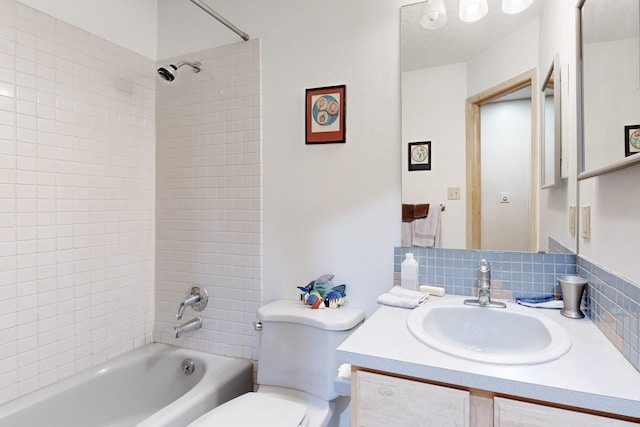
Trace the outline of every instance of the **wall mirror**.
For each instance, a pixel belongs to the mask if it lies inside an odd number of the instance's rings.
[[[559,62],[559,54],[556,54],[544,81],[541,87],[540,142],[541,188],[545,189],[559,186],[561,177],[561,139],[562,135],[561,128],[561,70]]]
[[[496,236],[504,237],[504,224],[513,224],[528,216],[531,223],[537,223],[530,212],[540,211],[537,196],[540,190],[540,167],[537,155],[539,141],[537,122],[540,111],[540,103],[536,103],[527,121],[518,128],[519,134],[527,136],[531,150],[522,148],[514,153],[499,149],[486,153],[470,152],[467,146],[466,111],[469,102],[485,92],[525,75],[534,75],[530,79],[530,98],[539,98],[540,84],[549,64],[545,64],[538,79],[539,60],[540,16],[547,3],[543,0],[536,0],[530,8],[518,15],[508,15],[501,12],[501,0],[488,0],[489,12],[484,18],[471,24],[461,22],[458,18],[458,0],[444,0],[448,19],[441,28],[427,29],[420,25],[426,1],[401,7],[402,159],[402,201],[409,204],[428,203],[445,204],[447,209],[441,214],[442,246],[449,248],[474,248],[478,246],[469,245],[467,227],[470,222],[467,199],[469,185],[467,179],[470,171],[466,163],[475,159],[504,160],[503,165],[513,166],[509,159],[520,159],[533,150],[533,159],[518,169],[526,174],[516,179],[506,179],[501,182],[527,182],[532,195],[523,202],[529,207],[528,213],[514,213],[501,219],[502,231],[492,232]],[[407,144],[431,140],[431,171],[410,171],[407,162]],[[497,193],[481,198],[494,204],[496,208],[506,212],[514,206],[521,192],[500,189]],[[534,235],[523,250],[504,246],[493,246],[494,250],[517,250],[548,251],[548,236]],[[512,101],[523,102],[521,97],[516,100],[499,99],[494,105],[496,110]],[[557,228],[564,227],[567,217],[561,214],[555,217],[546,215],[558,222]],[[490,171],[503,169],[499,164],[482,170],[483,182]],[[501,203],[502,192],[506,192],[509,202]],[[575,240],[567,245],[575,250]],[[562,204],[576,204],[563,199]],[[448,197],[451,192],[460,199]],[[536,124],[531,126],[533,115]]]
[[[640,163],[640,97],[640,2],[636,0],[582,0],[578,5],[577,17],[579,46],[578,53],[578,61],[581,65],[581,93],[578,109],[581,113],[579,124],[579,135],[581,132],[581,144],[578,180],[616,170]]]

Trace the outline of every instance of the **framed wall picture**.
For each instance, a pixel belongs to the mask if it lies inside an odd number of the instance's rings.
[[[408,143],[408,171],[421,170],[431,170],[431,141],[424,142],[414,142]]]
[[[306,136],[305,140],[306,144],[345,143],[346,105],[346,85],[318,88],[306,89],[306,113],[305,117],[306,127]]]
[[[625,127],[625,155],[626,157],[640,152],[640,125],[630,125]]]

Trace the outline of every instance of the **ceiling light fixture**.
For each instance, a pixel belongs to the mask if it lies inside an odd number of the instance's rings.
[[[459,5],[459,17],[462,21],[467,22],[474,22],[479,20],[485,16],[488,11],[488,7],[487,0],[460,0]]]
[[[527,9],[533,2],[533,0],[502,0],[502,11],[507,14],[516,14],[521,12]]]
[[[441,27],[445,24],[447,20],[446,9],[444,4],[444,0],[427,0],[424,5],[420,22],[421,26],[427,29],[436,29]]]

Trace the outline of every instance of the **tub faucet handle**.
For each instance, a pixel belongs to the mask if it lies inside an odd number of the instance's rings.
[[[185,311],[188,306],[192,306],[195,311],[202,311],[206,306],[208,302],[208,291],[204,288],[196,287],[192,287],[190,295],[185,298],[180,304],[176,316],[177,319],[180,320],[184,314]]]

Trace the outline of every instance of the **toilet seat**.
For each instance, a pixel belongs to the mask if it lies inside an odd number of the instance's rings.
[[[306,415],[307,409],[304,405],[277,397],[261,393],[247,393],[226,403],[201,416],[188,426],[193,427],[235,426],[242,427],[246,426],[275,427],[292,427],[307,426]]]

